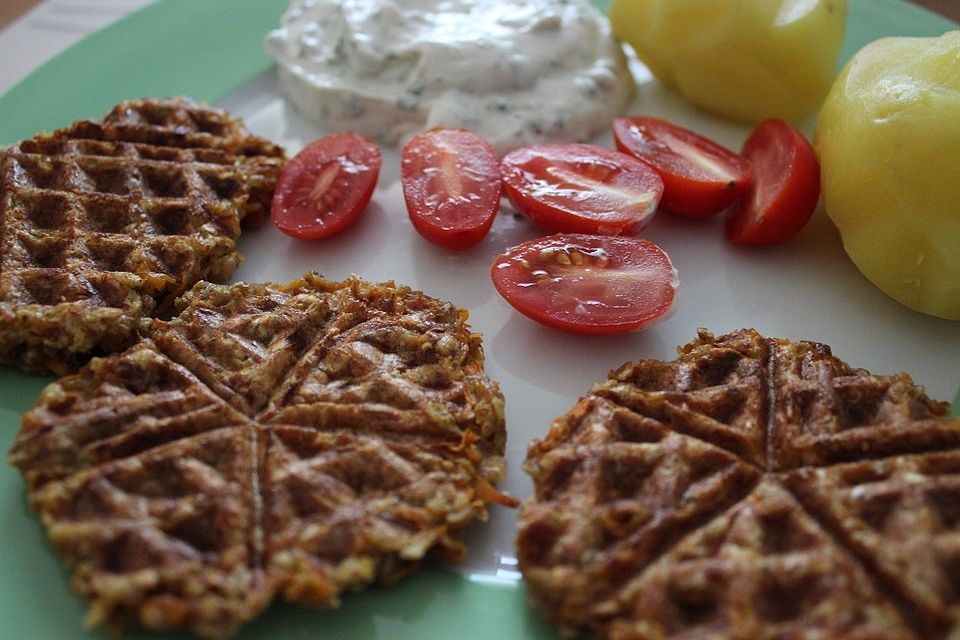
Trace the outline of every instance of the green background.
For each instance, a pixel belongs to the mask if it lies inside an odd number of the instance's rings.
[[[287,0],[162,0],[85,39],[45,65],[0,98],[0,144],[9,144],[43,130],[53,130],[82,117],[100,117],[121,100],[147,96],[186,95],[216,103],[272,66],[262,47],[262,36],[277,25]],[[466,577],[435,567],[410,578],[392,590],[370,589],[361,596],[347,596],[340,610],[319,612],[280,604],[243,629],[239,638],[391,639],[456,638],[463,640],[494,638],[538,640],[557,637],[525,603],[522,585],[475,576]],[[45,541],[41,527],[28,512],[19,475],[6,464],[0,467],[0,617],[0,637],[7,639],[31,638],[109,638],[108,633],[82,629],[85,605],[69,593],[66,574]],[[850,0],[843,60],[871,40],[888,35],[937,35],[957,25],[899,0]],[[31,408],[40,390],[49,380],[5,369],[0,370],[0,421],[4,435],[3,450],[10,448],[22,413]],[[136,633],[129,637],[163,638],[167,635]],[[953,409],[960,409],[960,392]],[[595,0],[605,8],[606,0]]]

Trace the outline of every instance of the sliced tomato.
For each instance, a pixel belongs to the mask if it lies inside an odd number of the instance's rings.
[[[358,218],[370,200],[376,185],[382,163],[382,154],[377,144],[363,136],[345,131],[322,138],[310,144],[288,162],[278,179],[271,206],[271,219],[282,232],[298,238],[315,239],[327,237],[341,231]]]
[[[429,241],[453,249],[463,249],[477,244],[487,235],[499,208],[502,184],[497,156],[492,146],[476,133],[460,129],[436,129],[414,136],[401,150],[401,181],[408,214],[415,229]]]
[[[743,200],[731,210],[731,215],[727,222],[726,235],[731,242],[750,245],[768,245],[782,242],[799,232],[813,214],[820,197],[820,168],[812,144],[798,131],[784,120],[772,119],[759,124],[745,142],[742,153],[752,162],[754,173],[753,185]]]
[[[539,227],[550,232],[562,232],[613,235],[629,235],[637,233],[648,224],[656,209],[663,191],[663,181],[649,166],[623,153],[588,144],[558,144],[534,146],[517,149],[507,154],[501,164],[505,192],[517,210]]]
[[[507,302],[521,313],[547,326],[582,334],[615,334],[641,329],[663,318],[672,307],[678,282],[675,269],[666,253],[652,242],[641,238],[571,234],[559,234],[529,241],[509,249],[494,261],[491,271],[494,286]]]
[[[653,117],[623,117],[614,119],[613,132],[617,148],[650,165],[664,181],[664,191],[660,205],[663,210],[691,217],[704,217],[720,212],[728,207],[748,189],[752,174],[750,162],[740,155],[690,130]]]

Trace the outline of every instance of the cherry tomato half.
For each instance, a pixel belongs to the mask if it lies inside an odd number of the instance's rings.
[[[649,117],[622,117],[614,120],[613,133],[617,148],[650,165],[664,181],[664,191],[660,205],[663,210],[690,217],[703,217],[717,213],[727,208],[749,188],[752,175],[750,162],[745,158],[694,132],[660,119]]]
[[[342,230],[358,218],[368,203],[375,188],[382,163],[382,154],[376,143],[358,134],[346,132],[335,134],[316,140],[301,151],[286,165],[278,179],[271,206],[271,219],[280,230],[291,236],[304,239],[317,239],[330,236]]]
[[[641,329],[663,318],[671,308],[678,283],[675,269],[666,253],[650,241],[641,238],[569,234],[560,234],[530,241],[508,249],[493,262],[491,274],[495,289],[519,312],[547,326],[583,334],[615,334]]]
[[[752,162],[754,173],[753,185],[745,197],[732,210],[726,226],[726,236],[732,243],[751,245],[768,245],[782,242],[793,236],[804,226],[815,210],[820,196],[820,168],[813,147],[799,131],[783,120],[771,119],[759,124],[745,142],[742,153]]]
[[[548,231],[610,235],[629,235],[637,233],[648,224],[656,209],[663,191],[663,181],[649,166],[627,155],[605,148],[584,144],[558,144],[533,146],[517,149],[507,154],[501,164],[505,192],[516,208],[536,225]]]
[[[498,159],[492,146],[477,134],[463,129],[434,129],[418,135],[405,144],[401,151],[401,178],[405,202],[414,228],[426,239],[439,245],[454,249],[463,249],[477,244],[486,236],[499,209],[501,194],[501,181]]]

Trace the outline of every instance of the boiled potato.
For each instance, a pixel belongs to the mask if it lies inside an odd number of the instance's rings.
[[[960,30],[935,38],[887,38],[870,43],[854,56],[838,78],[824,104],[813,138],[822,167],[822,192],[825,209],[841,233],[845,249],[864,275],[896,300],[916,310],[944,318],[960,320]]]
[[[659,80],[676,90],[699,107],[738,120],[755,122],[774,116],[795,122],[818,108],[838,70],[837,59],[843,42],[847,0],[613,0],[610,7],[610,18],[615,34],[631,45],[639,57]]]

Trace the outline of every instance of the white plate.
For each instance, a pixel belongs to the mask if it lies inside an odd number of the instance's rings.
[[[503,487],[515,497],[527,497],[532,487],[521,466],[529,441],[544,436],[552,419],[566,412],[590,386],[625,361],[646,358],[673,359],[676,347],[692,340],[701,326],[717,334],[752,326],[765,335],[817,341],[831,345],[836,355],[852,364],[885,375],[907,370],[936,399],[950,399],[960,382],[960,325],[910,311],[887,297],[861,276],[844,252],[838,235],[821,208],[800,235],[784,245],[762,249],[735,247],[725,241],[721,218],[696,221],[660,214],[642,234],[667,250],[679,272],[680,286],[674,310],[663,322],[641,333],[612,337],[586,337],[563,333],[539,325],[513,311],[494,290],[489,275],[491,262],[504,248],[544,234],[513,213],[506,201],[487,239],[466,253],[446,250],[428,243],[411,228],[402,197],[397,149],[385,148],[383,171],[371,204],[356,224],[334,238],[313,242],[290,239],[271,226],[243,236],[239,244],[247,257],[232,279],[288,281],[312,269],[336,280],[353,273],[372,281],[396,280],[468,309],[472,327],[484,335],[487,374],[501,383],[506,400],[508,479]],[[322,134],[289,107],[278,93],[272,71],[245,85],[221,105],[245,119],[251,131],[285,145],[291,155]],[[639,88],[628,113],[662,116],[738,150],[749,129],[702,114],[650,79],[647,70],[633,62]],[[490,522],[472,529],[469,559],[463,571],[507,578],[516,577],[514,555],[515,511],[494,506]],[[610,146],[607,134],[595,142]]]

